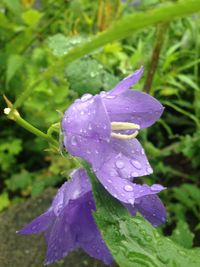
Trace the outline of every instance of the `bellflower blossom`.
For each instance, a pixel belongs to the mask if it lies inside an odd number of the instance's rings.
[[[148,205],[148,198],[154,199],[149,195],[154,195],[164,189],[163,186],[156,184],[152,186],[144,185],[139,185],[133,182],[133,178],[141,176],[152,174],[152,169],[146,157],[144,150],[138,140],[135,138],[141,128],[145,128],[151,126],[155,121],[159,119],[163,111],[163,107],[156,99],[149,95],[136,90],[129,90],[129,88],[139,80],[143,72],[143,68],[141,68],[120,82],[111,90],[107,92],[102,92],[98,95],[93,96],[89,94],[83,95],[81,99],[77,99],[68,109],[65,113],[62,122],[62,128],[64,135],[64,144],[66,148],[72,155],[82,158],[90,163],[97,177],[104,187],[116,198],[125,204],[129,204],[134,205],[136,199],[146,196],[146,208]]]
[[[35,219],[29,224],[19,231],[19,233],[24,235],[31,234],[36,234],[44,232],[46,241],[48,246],[47,250],[45,263],[46,265],[54,262],[60,259],[76,248],[80,247],[91,256],[102,261],[106,264],[112,264],[113,259],[101,236],[93,218],[92,213],[95,209],[95,205],[92,194],[90,183],[84,169],[79,169],[72,173],[72,179],[64,183],[56,195],[50,208],[44,213]]]
[[[50,208],[44,213],[35,219],[18,232],[23,235],[44,233],[48,247],[47,250],[45,264],[50,264],[60,259],[76,248],[80,247],[91,256],[102,261],[106,264],[111,264],[113,259],[103,240],[92,216],[92,213],[95,209],[95,205],[88,176],[83,168],[74,171],[72,175],[72,179],[64,183],[56,195]],[[145,196],[139,191],[136,196],[135,202],[134,206],[130,204],[123,204],[133,216],[138,210],[152,225],[157,226],[161,224],[165,221],[166,215],[165,209],[162,203],[155,193],[150,195]]]

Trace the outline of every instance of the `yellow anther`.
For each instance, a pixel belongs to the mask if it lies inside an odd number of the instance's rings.
[[[127,134],[115,133],[112,132],[111,135],[113,137],[124,140],[129,140],[135,138],[138,134],[140,132],[136,131],[132,134],[128,135]]]
[[[140,129],[140,126],[138,124],[126,122],[111,122],[111,129],[114,130],[127,130],[136,129]]]

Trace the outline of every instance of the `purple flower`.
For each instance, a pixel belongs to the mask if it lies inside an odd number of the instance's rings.
[[[144,151],[138,140],[135,138],[141,128],[145,128],[151,126],[161,115],[163,111],[163,107],[156,99],[149,95],[135,90],[128,89],[139,80],[143,72],[143,68],[141,68],[120,82],[113,89],[108,92],[102,92],[98,95],[93,96],[88,94],[83,95],[81,99],[76,100],[65,113],[62,122],[62,128],[64,135],[64,145],[71,154],[82,158],[90,163],[97,177],[104,187],[116,198],[124,203],[133,205],[136,200],[141,197],[155,199],[154,194],[159,192],[165,188],[160,185],[153,185],[152,187],[145,185],[139,185],[132,183],[134,178],[140,176],[148,175],[152,173],[152,169],[147,159]]]
[[[110,264],[113,260],[111,255],[103,240],[92,216],[92,212],[95,210],[95,206],[88,177],[83,169],[79,169],[72,173],[72,179],[69,181],[64,183],[56,195],[50,208],[44,213],[35,219],[29,224],[19,231],[20,234],[36,234],[44,232],[46,241],[48,246],[47,250],[45,263],[46,265],[58,260],[65,256],[73,250],[79,247],[86,251],[89,255],[102,261],[106,264]]]

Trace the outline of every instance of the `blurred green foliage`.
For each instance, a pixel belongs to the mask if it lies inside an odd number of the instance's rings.
[[[199,69],[200,57],[200,15],[193,15],[170,23],[165,39],[152,85],[149,92],[163,103],[165,111],[160,121],[149,129],[141,132],[139,139],[144,146],[155,173],[150,177],[143,178],[149,183],[158,182],[169,188],[160,195],[168,210],[168,223],[162,230],[178,243],[188,248],[200,244],[200,181],[199,177],[200,163],[199,151],[200,147],[200,73]],[[20,96],[27,86],[33,84],[44,71],[59,61],[66,63],[62,57],[73,47],[88,40],[94,35],[107,29],[116,20],[130,13],[147,10],[163,4],[160,0],[148,1],[102,1],[76,0],[70,1],[60,0],[56,1],[50,0],[3,0],[0,4],[0,74],[1,93],[6,95],[13,102]],[[95,93],[112,88],[117,82],[141,65],[145,65],[145,72],[136,89],[142,90],[145,82],[150,64],[155,39],[156,27],[149,27],[120,41],[110,43],[90,54],[67,65],[64,72],[62,68],[56,68],[49,79],[44,79],[26,99],[20,109],[20,114],[28,121],[40,129],[45,131],[52,124],[60,121],[62,114],[72,102],[76,98],[85,93]],[[0,169],[1,173],[0,184],[0,210],[31,196],[37,195],[49,186],[59,186],[75,165],[74,161],[69,157],[65,158],[45,151],[47,144],[42,140],[25,131],[2,115],[0,121],[4,126],[0,134]],[[1,97],[1,107],[6,107]]]

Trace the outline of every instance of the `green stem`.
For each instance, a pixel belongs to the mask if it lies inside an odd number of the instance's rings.
[[[60,127],[60,123],[55,123],[53,124],[49,127],[49,128],[47,132],[47,135],[51,137],[54,132],[58,132],[59,134]]]
[[[58,142],[50,136],[40,130],[29,123],[25,120],[19,116],[15,119],[16,123],[25,129],[37,136],[42,138],[56,146],[58,146]]]
[[[147,78],[144,85],[143,90],[148,93],[150,92],[154,77],[154,76],[156,72],[160,56],[161,51],[164,43],[165,37],[165,35],[168,29],[169,25],[169,23],[162,23],[157,26],[157,29],[155,43],[153,50],[149,67],[148,71]]]
[[[12,109],[12,104],[4,95],[4,98],[8,106],[9,107],[4,109],[4,113],[8,116],[9,119],[13,120],[19,125],[30,132],[37,136],[42,138],[49,142],[55,149],[58,148],[59,144],[53,137],[43,132],[34,126],[29,123],[21,117],[19,113],[16,109]]]

